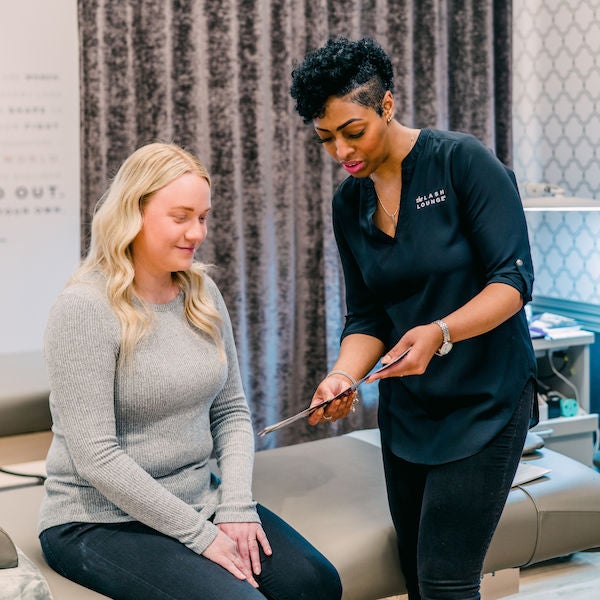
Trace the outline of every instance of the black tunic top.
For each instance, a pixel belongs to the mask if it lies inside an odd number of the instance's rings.
[[[471,135],[422,129],[416,144],[402,163],[402,192],[398,222],[394,238],[385,234],[372,223],[378,200],[372,179],[347,177],[333,197],[334,229],[345,277],[347,314],[342,338],[353,333],[369,334],[381,340],[390,349],[408,329],[445,317],[474,297],[489,283],[500,282],[517,288],[526,304],[531,298],[533,272],[526,222],[514,176],[493,154]],[[491,332],[455,344],[453,350],[445,357],[433,357],[424,375],[385,379],[380,384],[379,425],[383,439],[396,455],[415,463],[439,464],[469,456],[481,449],[510,420],[525,384],[535,374],[536,362],[523,309]]]

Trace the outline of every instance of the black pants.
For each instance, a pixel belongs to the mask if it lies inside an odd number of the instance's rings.
[[[396,531],[402,570],[405,578],[410,600],[478,600],[481,573],[485,556],[507,498],[520,458],[529,424],[533,399],[533,383],[529,382],[523,391],[517,409],[508,424],[489,444],[476,454],[464,459],[440,465],[425,465],[409,463],[397,457],[387,448],[383,446],[383,456],[390,509]]]
[[[46,559],[51,567],[63,576],[114,599],[126,600],[265,600],[338,600],[341,596],[341,583],[337,572],[331,563],[291,527],[270,511],[259,505],[258,512],[273,551],[269,558],[261,552],[262,573],[255,578],[259,584],[258,591],[245,581],[239,580],[221,566],[194,552],[176,540],[160,533],[138,522],[104,524],[74,523],[53,527],[42,532],[40,538]]]

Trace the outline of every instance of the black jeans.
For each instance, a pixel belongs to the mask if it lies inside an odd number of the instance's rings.
[[[126,600],[265,600],[339,600],[341,596],[341,583],[337,572],[331,563],[291,527],[267,509],[259,505],[258,512],[273,551],[269,558],[261,552],[262,573],[255,578],[259,584],[258,591],[245,581],[239,580],[222,567],[189,549],[178,541],[162,534],[138,522],[104,524],[72,523],[46,529],[40,536],[43,551],[49,565],[61,575],[114,599]]]
[[[410,600],[479,600],[480,579],[485,556],[505,504],[520,458],[530,420],[534,389],[530,381],[523,390],[519,403],[511,420],[495,438],[477,454],[461,460],[439,465],[425,465],[409,463],[395,456],[384,445],[383,456],[390,510],[396,531],[401,564]]]

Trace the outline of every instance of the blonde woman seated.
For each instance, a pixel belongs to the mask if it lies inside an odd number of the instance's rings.
[[[90,253],[51,310],[45,338],[45,354],[50,382],[54,437],[47,459],[48,480],[38,528],[47,563],[61,575],[110,597],[121,599],[294,599],[340,599],[342,585],[335,569],[316,549],[277,516],[253,501],[251,486],[254,440],[248,406],[243,392],[230,321],[220,292],[193,255],[207,235],[207,218],[211,208],[210,181],[207,171],[194,156],[174,145],[156,143],[139,148],[124,162],[94,215]],[[219,480],[211,471],[208,460],[214,449],[221,475]]]

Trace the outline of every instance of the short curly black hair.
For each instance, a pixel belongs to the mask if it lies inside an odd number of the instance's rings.
[[[392,64],[389,57],[377,42],[370,38],[363,38],[357,41],[352,41],[344,37],[329,38],[325,45],[306,54],[303,60],[292,72],[292,82],[290,93],[296,104],[295,109],[306,123],[323,116],[326,102],[332,96],[341,97],[357,90],[353,98],[355,102],[374,109],[379,115],[383,113],[382,102],[386,91],[393,92],[394,85]]]

